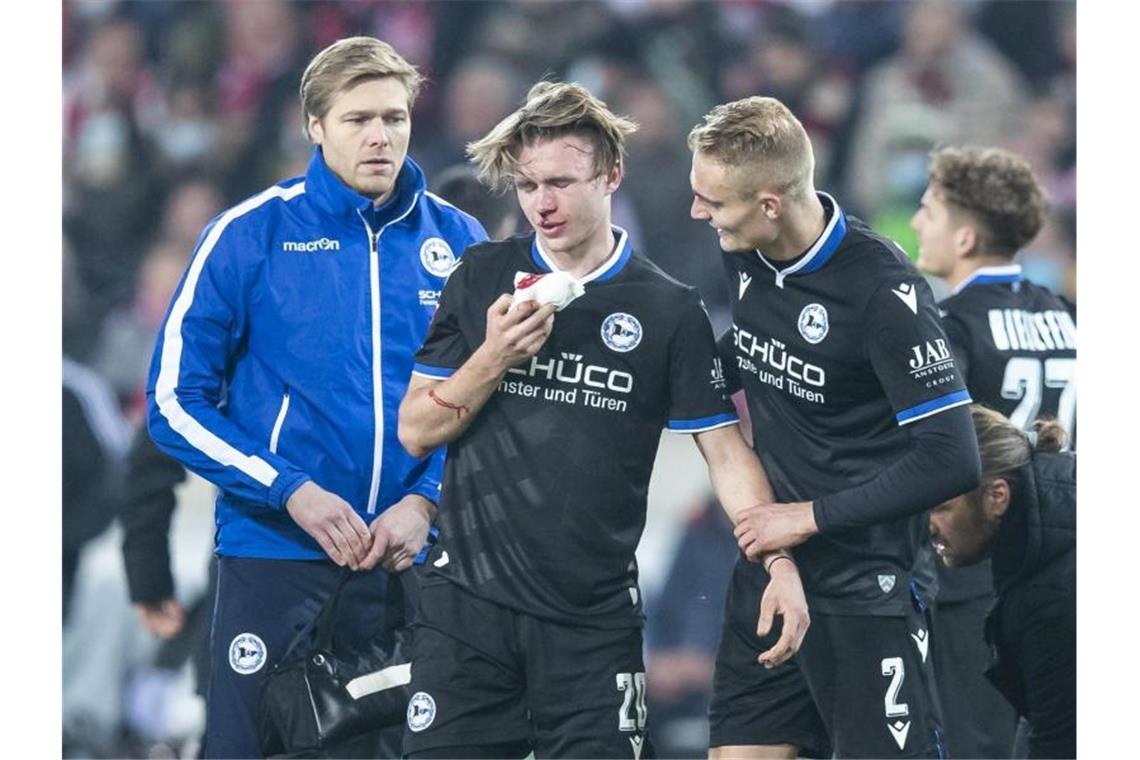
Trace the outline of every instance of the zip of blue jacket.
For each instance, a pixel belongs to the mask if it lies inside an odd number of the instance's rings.
[[[218,215],[204,230],[158,336],[147,385],[149,434],[162,450],[220,488],[215,511],[217,555],[301,560],[326,556],[317,543],[296,524],[283,506],[295,490],[309,480],[345,499],[367,522],[410,493],[437,501],[444,451],[417,461],[397,441],[398,408],[410,379],[414,353],[423,341],[445,281],[466,247],[488,239],[477,220],[427,191],[423,172],[410,157],[405,160],[391,198],[379,209],[334,176],[316,147],[305,176],[277,184]]]

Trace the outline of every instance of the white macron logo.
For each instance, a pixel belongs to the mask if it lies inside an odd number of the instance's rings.
[[[901,751],[905,746],[911,722],[898,720],[893,724],[888,724],[888,728]]]
[[[924,629],[919,629],[918,631],[910,634],[911,637],[914,641],[921,655],[922,661],[925,663],[927,656],[929,642],[926,630]]]
[[[747,289],[752,281],[752,277],[742,272],[739,273],[739,281],[738,300],[742,300]]]
[[[292,241],[284,241],[282,245],[284,251],[291,252],[309,252],[340,251],[340,241],[322,237],[321,239],[306,242]]]
[[[898,287],[891,290],[912,312],[913,314],[917,315],[917,292],[914,286],[908,283],[901,283]]]

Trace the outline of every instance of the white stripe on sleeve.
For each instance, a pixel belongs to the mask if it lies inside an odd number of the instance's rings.
[[[197,284],[205,263],[221,235],[231,222],[273,199],[289,200],[305,192],[305,184],[302,182],[287,188],[273,187],[237,205],[224,214],[211,230],[194,256],[183,287],[174,304],[164,330],[164,341],[155,393],[155,399],[160,411],[172,428],[186,439],[188,443],[211,459],[225,466],[232,466],[266,487],[271,487],[278,471],[262,458],[244,454],[201,424],[183,409],[176,394],[183,349],[182,326],[185,316],[193,302]]]

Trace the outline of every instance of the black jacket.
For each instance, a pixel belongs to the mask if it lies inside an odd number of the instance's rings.
[[[174,584],[171,569],[168,538],[171,519],[176,503],[174,488],[186,478],[186,472],[182,465],[159,450],[143,428],[136,433],[128,457],[128,472],[118,515],[124,530],[123,553],[131,601],[135,603],[157,603],[174,596]]]
[[[1018,471],[1012,504],[999,529],[993,552],[993,577],[998,599],[986,622],[986,634],[994,659],[986,675],[1030,724],[1029,757],[1076,757],[1076,456],[1072,453],[1035,454],[1032,462]]]

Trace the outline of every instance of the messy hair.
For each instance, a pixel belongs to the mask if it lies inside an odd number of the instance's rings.
[[[804,198],[813,188],[814,158],[809,138],[802,124],[784,104],[775,98],[754,96],[714,107],[689,133],[687,143],[690,150],[706,155],[746,178],[750,187],[766,189],[795,198]]]
[[[1003,149],[975,147],[942,147],[932,152],[928,175],[930,183],[937,186],[946,202],[973,217],[981,227],[982,250],[988,254],[1012,257],[1036,236],[1045,221],[1047,202],[1043,191],[1030,165],[1020,156]]]
[[[585,138],[594,146],[593,166],[597,176],[605,175],[624,162],[626,137],[636,131],[638,125],[628,118],[613,114],[605,104],[580,84],[544,81],[536,84],[529,91],[524,105],[501,121],[484,137],[467,145],[467,154],[476,165],[479,179],[495,190],[502,191],[509,187],[518,170],[518,156],[522,148],[541,141],[574,134]]]

